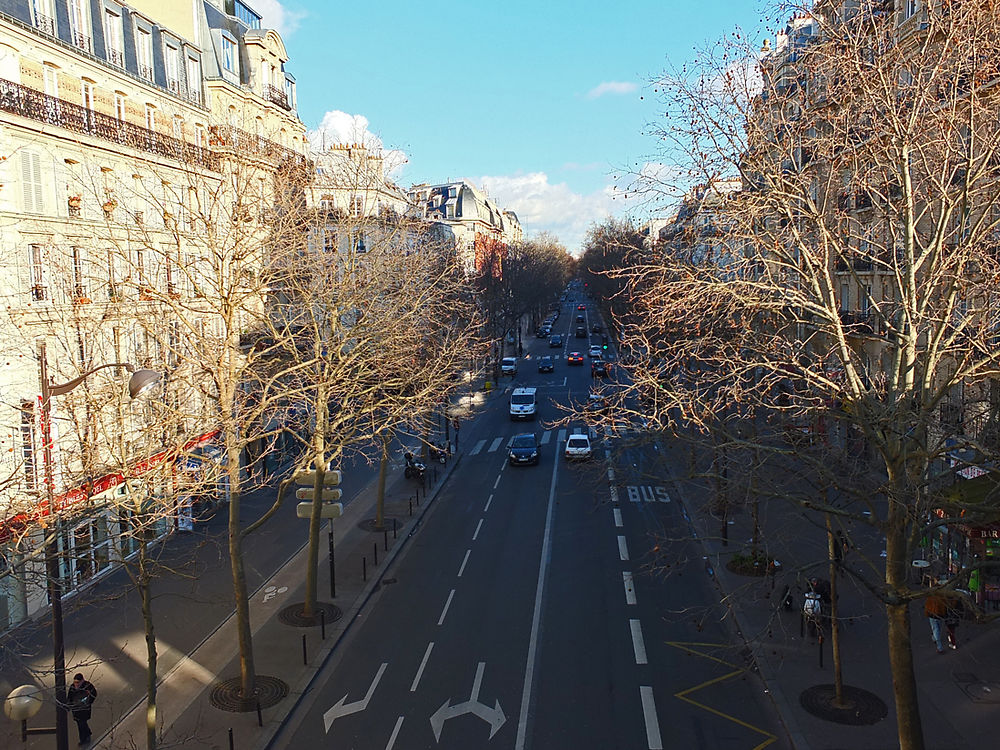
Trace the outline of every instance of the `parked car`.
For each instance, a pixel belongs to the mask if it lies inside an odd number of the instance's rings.
[[[567,365],[583,365],[584,359],[583,355],[579,352],[573,352],[569,353],[567,357]]]
[[[517,358],[513,357],[506,357],[501,360],[500,372],[501,376],[508,376],[515,377],[517,374]]]
[[[567,460],[586,460],[590,458],[592,454],[591,444],[588,435],[584,434],[573,434],[568,437],[564,451],[564,455]]]
[[[563,338],[561,334],[555,334],[550,337],[549,342],[549,348],[561,348],[563,344]]]
[[[538,359],[538,373],[550,373],[554,371],[554,363],[551,356],[543,356]]]
[[[514,436],[508,450],[509,463],[513,465],[516,464],[533,464],[537,465],[539,462],[539,450],[537,442],[533,433],[522,433]]]

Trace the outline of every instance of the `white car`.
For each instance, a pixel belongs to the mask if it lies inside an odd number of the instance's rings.
[[[506,357],[501,360],[500,372],[501,376],[509,376],[513,377],[517,375],[517,359],[513,357]]]
[[[588,435],[584,434],[573,434],[568,437],[565,448],[564,455],[567,460],[579,459],[584,460],[591,458],[592,449]]]
[[[595,358],[600,359],[603,355],[603,351],[601,345],[593,345],[589,347],[588,356],[593,359]]]

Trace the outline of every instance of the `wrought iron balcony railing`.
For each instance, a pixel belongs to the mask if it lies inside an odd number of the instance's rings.
[[[55,21],[52,17],[39,13],[36,10],[34,19],[36,28],[44,33],[54,36],[56,33]]]
[[[218,170],[218,157],[208,149],[156,132],[45,94],[40,91],[0,78],[0,110],[34,120],[144,151],[179,160],[213,170]]]
[[[273,103],[287,110],[291,109],[286,92],[272,85],[268,84],[264,86],[264,98]]]

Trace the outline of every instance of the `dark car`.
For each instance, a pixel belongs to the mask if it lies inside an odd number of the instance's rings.
[[[588,333],[586,327],[582,325],[576,327],[575,334],[575,338],[588,338]]]
[[[583,355],[579,352],[573,352],[569,353],[567,357],[567,365],[583,365],[584,359]]]
[[[607,362],[602,359],[594,359],[591,363],[591,373],[593,377],[602,376],[607,376],[609,373],[609,367]]]
[[[533,464],[537,465],[539,462],[539,452],[534,433],[524,433],[513,436],[508,452],[509,460],[510,464]]]
[[[563,337],[559,334],[555,334],[550,337],[549,342],[549,348],[560,348],[563,344]]]
[[[551,326],[544,324],[537,329],[535,334],[537,338],[545,338],[551,334]]]
[[[550,373],[554,371],[554,363],[551,356],[543,356],[539,358],[537,367],[539,373]]]
[[[601,333],[602,331],[602,327],[600,323],[596,323],[592,325],[591,332],[594,333]]]
[[[584,323],[585,319],[584,315],[577,315],[576,318],[576,322],[579,323]]]
[[[581,311],[586,310],[586,306],[583,304],[578,304],[577,306],[577,310]]]

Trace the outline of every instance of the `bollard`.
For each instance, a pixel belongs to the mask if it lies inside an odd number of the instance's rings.
[[[229,750],[234,750],[234,738],[233,729],[229,727],[228,734],[229,746]]]
[[[256,699],[256,711],[258,722],[258,726],[261,727],[263,726],[262,713],[261,707],[259,699]]]
[[[800,611],[800,638],[804,638],[804,625],[805,619],[804,614]]]
[[[397,528],[398,524],[396,518],[394,518],[393,521],[393,537],[395,541],[397,538]]]
[[[303,664],[307,666],[308,664],[307,655],[307,651],[306,636],[304,633],[302,636],[302,648]]]
[[[822,669],[824,665],[823,662],[823,637],[822,633],[819,633],[818,638],[819,662],[819,667]]]
[[[366,564],[366,559],[363,555],[362,559],[363,567],[363,581],[367,581]]]
[[[388,529],[387,527],[383,529],[383,534],[384,548],[387,552],[388,546]]]
[[[377,541],[376,543],[373,543],[374,559],[374,566],[378,567]]]
[[[334,543],[333,533],[332,530],[329,534],[329,557],[330,579],[330,585],[331,599],[336,599],[335,568]]]
[[[325,640],[326,635],[325,628],[325,609],[320,608],[321,632],[321,639]]]
[[[408,498],[408,515],[412,517],[413,509],[413,505],[412,498]]]

